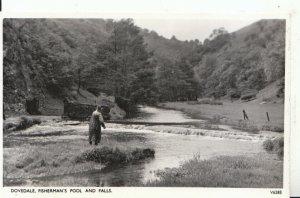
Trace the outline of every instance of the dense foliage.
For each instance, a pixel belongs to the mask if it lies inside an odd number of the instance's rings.
[[[95,33],[92,28],[97,25],[98,21],[92,20],[62,20],[56,19],[52,20],[36,19],[6,19],[4,22],[4,49],[5,53],[4,60],[4,95],[7,102],[17,93],[22,94],[16,102],[22,102],[26,99],[32,97],[41,97],[45,92],[60,98],[68,97],[75,86],[79,95],[80,88],[88,89],[96,95],[102,92],[129,101],[129,104],[146,103],[155,103],[157,96],[154,80],[155,75],[150,53],[146,51],[145,44],[143,38],[140,34],[140,29],[134,25],[132,20],[123,20],[117,21],[109,20],[105,21],[100,20],[101,28]],[[88,25],[91,31],[88,33],[83,29]],[[74,26],[85,24],[83,27]],[[100,39],[96,37],[99,34]],[[104,28],[105,34],[102,33]]]
[[[139,33],[138,27],[134,25],[133,20],[127,19],[129,20],[122,20],[118,22],[112,22],[112,32],[105,43],[99,46],[96,59],[102,66],[93,68],[93,72],[89,74],[95,81],[95,85],[102,83],[106,84],[98,91],[104,90],[117,97],[120,97],[128,99],[134,103],[152,103],[156,101],[156,95],[154,81],[154,66],[151,62],[151,56],[146,50],[143,38]],[[104,78],[99,78],[100,75]]]
[[[80,90],[85,89],[97,96],[102,92],[116,97],[116,101],[128,111],[136,104],[153,104],[160,101],[194,100],[201,96],[212,96],[216,98],[227,96],[238,98],[244,95],[256,93],[271,83],[284,77],[285,51],[285,22],[281,20],[262,20],[233,33],[228,33],[223,27],[213,31],[209,38],[202,43],[197,40],[187,41],[179,41],[174,35],[170,40],[160,36],[155,32],[137,27],[131,19],[114,20],[92,19],[5,19],[3,23],[4,59],[3,63],[4,79],[4,103],[13,105],[18,104],[24,104],[24,100],[31,97],[44,98],[49,94],[60,99],[73,96],[74,92],[81,95]],[[278,96],[282,97],[284,90],[284,83],[280,83]],[[21,108],[21,106],[14,106],[13,108]]]
[[[255,93],[275,81],[284,77],[285,63],[285,20],[262,20],[238,31],[230,34],[225,31],[216,31],[219,35],[213,36],[213,40],[206,40],[203,45],[199,48],[201,59],[195,67],[196,74],[200,84],[202,95],[218,97],[227,95],[238,98],[242,95],[250,92]],[[283,84],[279,84],[278,90],[284,88]]]
[[[192,100],[196,100],[198,95],[198,83],[195,78],[194,75],[193,67],[187,59],[183,58],[180,61],[173,63],[167,60],[161,61],[158,67],[157,77],[158,79],[157,86],[159,90],[160,101],[174,101],[179,100],[183,101]]]

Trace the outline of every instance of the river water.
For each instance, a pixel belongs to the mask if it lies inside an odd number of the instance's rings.
[[[139,111],[140,113],[134,118],[129,120],[136,121],[138,121],[155,123],[182,123],[194,121],[199,121],[199,120],[191,118],[179,111],[173,110],[169,110],[160,108],[145,106],[141,106],[139,107]]]
[[[117,142],[134,147],[154,148],[155,152],[155,158],[133,164],[105,168],[99,171],[91,171],[83,173],[61,176],[50,177],[39,180],[38,184],[44,186],[55,186],[57,180],[60,180],[59,184],[66,183],[70,183],[69,181],[75,180],[79,183],[89,186],[134,186],[142,182],[157,179],[154,172],[159,169],[178,167],[183,161],[191,159],[196,155],[200,155],[200,159],[206,159],[217,156],[224,155],[242,155],[251,156],[263,152],[261,145],[262,141],[238,140],[227,139],[205,136],[183,135],[167,133],[152,132],[145,130],[122,130],[122,128],[115,129],[111,128],[103,131],[103,137],[101,141],[112,142]],[[141,107],[142,116],[138,117],[134,120],[142,121],[157,122],[182,122],[195,121],[178,111],[160,109],[151,107]]]

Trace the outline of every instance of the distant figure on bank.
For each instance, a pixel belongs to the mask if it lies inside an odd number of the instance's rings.
[[[89,127],[89,142],[92,146],[92,142],[94,138],[95,145],[99,145],[97,144],[100,143],[101,137],[101,124],[104,129],[106,128],[105,126],[103,117],[101,113],[101,107],[99,106],[97,106],[96,110],[93,112],[90,120]]]
[[[3,120],[7,120],[6,119],[4,112],[4,103],[3,105]]]
[[[249,120],[247,114],[245,110],[243,108],[243,112],[242,110],[243,113],[244,119],[245,121],[246,119]]]

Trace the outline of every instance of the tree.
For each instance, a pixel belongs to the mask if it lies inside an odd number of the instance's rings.
[[[175,95],[173,86],[176,84],[175,80],[177,79],[176,78],[174,74],[175,72],[174,64],[170,61],[166,59],[161,59],[158,65],[157,78],[157,88],[158,86],[159,97],[160,101],[174,101],[175,99]]]
[[[135,103],[139,104],[143,103],[150,104],[154,104],[156,103],[158,98],[157,91],[155,84],[155,73],[153,69],[154,68],[148,67],[150,68],[145,68],[141,69],[137,72],[134,80],[133,81],[131,89],[131,100]]]
[[[14,46],[14,52],[12,51],[9,53],[17,53],[18,57],[14,61],[18,64],[24,78],[24,83],[26,87],[26,92],[28,91],[27,95],[35,94],[39,95],[42,89],[46,89],[57,96],[63,94],[63,90],[71,86],[72,82],[72,73],[69,67],[68,67],[72,62],[69,48],[60,36],[55,34],[51,34],[48,25],[50,24],[41,19],[21,19],[17,20],[7,19],[5,23],[14,33],[17,39],[8,41],[12,43],[10,45],[7,41],[6,45]]]
[[[210,34],[209,38],[212,40],[218,37],[219,36],[223,35],[228,34],[228,31],[223,27],[221,27],[217,29],[214,29],[212,33]]]
[[[192,66],[187,59],[184,58],[179,61],[175,63],[173,63],[167,60],[163,60],[159,66],[157,74],[158,82],[158,87],[160,96],[160,100],[174,101],[181,100],[189,100],[196,99],[198,95],[198,89],[199,87],[197,82],[194,77],[194,72]]]
[[[186,98],[188,100],[192,100],[197,98],[198,96],[199,86],[197,81],[194,76],[194,73],[193,66],[188,59],[184,58],[183,58],[178,62],[177,63],[180,71],[179,75],[179,79],[180,79],[185,82],[184,93],[184,98]]]
[[[171,40],[175,40],[176,42],[177,39],[174,34],[171,38]]]
[[[98,54],[97,58],[104,67],[93,74],[101,75],[105,78],[100,80],[108,82],[103,84],[110,84],[109,88],[116,97],[122,97],[128,99],[132,102],[139,103],[147,103],[155,100],[155,95],[151,92],[155,92],[155,88],[150,86],[144,82],[143,79],[147,74],[147,81],[152,84],[154,77],[154,67],[149,63],[150,56],[145,48],[146,46],[140,33],[140,29],[136,26],[134,24],[132,19],[114,21],[112,25],[112,32],[106,43],[98,47]]]

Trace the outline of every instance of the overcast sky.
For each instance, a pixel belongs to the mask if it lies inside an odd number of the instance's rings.
[[[207,38],[208,38],[212,31],[217,28],[224,27],[227,31],[231,32],[235,31],[252,23],[260,19],[252,19],[230,20],[203,19],[134,19],[136,25],[140,27],[145,28],[156,31],[158,34],[167,38],[171,38],[174,34],[177,39],[182,40],[191,40],[198,39],[202,41]]]

